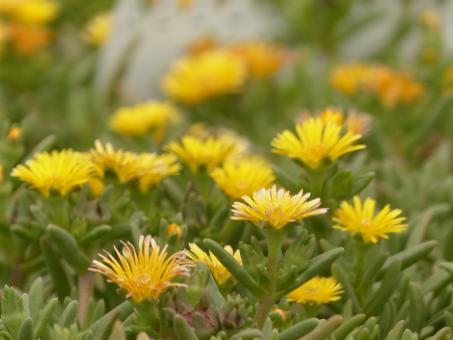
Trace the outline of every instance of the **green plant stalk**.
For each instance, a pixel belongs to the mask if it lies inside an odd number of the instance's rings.
[[[262,298],[259,302],[255,317],[255,322],[260,330],[262,329],[265,321],[274,303],[277,284],[277,270],[278,258],[285,235],[285,231],[268,228],[263,230],[267,238],[268,256],[268,264],[267,269],[269,280],[268,294]]]
[[[361,286],[362,279],[363,281],[364,269],[365,259],[368,248],[368,246],[361,241],[363,240],[355,239],[354,242],[355,242],[356,254],[355,273],[356,275],[355,280],[355,284],[356,290],[359,286],[360,287],[364,288]],[[357,291],[358,296],[361,301],[362,296],[361,291]]]

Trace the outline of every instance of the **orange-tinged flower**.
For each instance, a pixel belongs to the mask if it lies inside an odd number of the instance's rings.
[[[284,65],[288,58],[286,51],[276,45],[262,42],[244,42],[242,43],[233,44],[230,48],[232,52],[244,61],[247,66],[250,75],[256,78],[264,78],[273,75]]]
[[[106,251],[102,254],[99,254],[101,261],[95,260],[89,270],[100,273],[108,278],[112,282],[116,284],[127,292],[127,297],[132,298],[136,302],[140,302],[146,300],[154,300],[160,297],[168,288],[178,286],[183,286],[183,284],[174,282],[175,278],[188,275],[188,266],[187,262],[184,258],[183,252],[179,252],[171,255],[167,253],[167,246],[161,248],[150,235],[140,237],[138,250],[130,243],[123,242],[122,253],[115,247],[116,258],[111,254]]]
[[[7,140],[9,141],[13,141],[19,139],[21,135],[21,128],[17,127],[11,127],[8,132],[7,136]]]
[[[284,227],[289,223],[304,219],[311,216],[321,215],[328,211],[324,208],[320,208],[321,202],[319,198],[309,200],[310,193],[304,194],[302,190],[297,194],[293,196],[287,191],[283,189],[278,189],[275,185],[269,189],[261,189],[254,193],[251,197],[247,196],[241,197],[244,202],[234,202],[232,211],[233,213],[232,220],[243,220],[250,221],[256,225],[260,225],[266,223],[271,227],[275,229],[280,229]]]
[[[50,43],[52,36],[51,32],[48,28],[41,26],[30,26],[19,24],[12,23],[9,28],[8,38],[11,43],[16,51],[20,54],[26,56],[32,55],[45,47]]]
[[[287,299],[290,301],[294,301],[302,304],[311,303],[320,304],[324,304],[335,301],[339,300],[343,291],[342,285],[333,277],[314,277],[297,288],[288,294]]]
[[[376,204],[375,200],[368,198],[362,203],[361,199],[355,195],[352,205],[345,201],[341,203],[340,208],[335,211],[333,219],[335,223],[334,228],[337,229],[360,235],[364,242],[369,242],[376,243],[381,239],[387,239],[389,233],[399,233],[405,230],[407,224],[403,224],[405,217],[400,216],[402,212],[398,209],[392,210],[388,204],[383,209],[376,213]]]

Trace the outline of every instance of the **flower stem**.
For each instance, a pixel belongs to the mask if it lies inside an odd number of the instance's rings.
[[[87,309],[89,301],[92,296],[93,288],[93,273],[88,272],[80,275],[78,279],[79,301],[79,321],[82,326],[84,325],[86,317]]]
[[[263,326],[265,321],[273,305],[275,297],[277,277],[277,270],[278,258],[285,235],[285,232],[282,230],[268,229],[264,229],[264,232],[267,238],[268,254],[268,263],[267,270],[269,278],[269,282],[268,293],[265,297],[260,300],[255,316],[255,322],[260,330]]]

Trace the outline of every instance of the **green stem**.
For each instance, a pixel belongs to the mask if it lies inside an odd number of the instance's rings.
[[[263,230],[267,238],[268,254],[268,263],[267,270],[269,278],[269,282],[268,293],[265,297],[260,300],[256,313],[255,318],[255,322],[260,330],[263,326],[265,321],[273,305],[275,297],[277,278],[277,270],[278,258],[285,235],[285,231],[268,228]]]
[[[365,260],[366,255],[368,247],[360,240],[354,240],[355,244],[356,252],[355,275],[356,273],[355,282],[355,286],[356,288],[361,287],[361,283],[363,279]],[[358,290],[359,299],[361,295],[359,291]]]

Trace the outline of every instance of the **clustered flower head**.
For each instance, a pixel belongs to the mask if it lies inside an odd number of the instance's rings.
[[[375,94],[383,105],[388,108],[392,108],[400,104],[410,104],[423,95],[424,91],[424,86],[413,78],[409,73],[398,71],[384,65],[377,65],[373,64],[369,65],[357,63],[352,63],[338,66],[332,72],[330,78],[330,82],[333,87],[347,95],[355,95],[360,91]]]
[[[301,190],[298,194],[294,195],[283,189],[278,189],[275,185],[268,189],[261,189],[257,191],[251,196],[242,196],[243,202],[234,202],[232,211],[233,213],[232,220],[243,220],[250,221],[259,226],[265,224],[275,229],[281,229],[289,223],[302,220],[309,217],[323,214],[327,212],[327,208],[320,208],[321,202],[319,198],[309,200],[311,193],[305,193]]]
[[[155,300],[169,288],[184,285],[173,281],[176,277],[188,275],[188,270],[189,266],[186,261],[182,252],[178,252],[170,255],[167,251],[167,246],[161,248],[152,237],[148,236],[140,236],[138,250],[130,243],[123,242],[123,246],[121,252],[114,246],[116,257],[106,251],[98,256],[102,259],[100,260],[94,260],[90,269],[91,271],[100,273],[105,276],[112,282],[116,284],[127,292],[127,297],[132,298],[136,302],[141,302],[145,300]]]
[[[171,142],[167,147],[168,151],[175,153],[180,159],[188,165],[191,170],[195,172],[202,166],[203,166],[210,170],[220,165],[236,152],[237,144],[233,138],[222,136],[217,136],[199,137],[191,135],[185,135],[182,138],[180,143],[176,142]]]
[[[0,7],[0,19],[4,18],[4,23],[2,23],[0,30],[0,46],[10,44],[15,52],[25,56],[31,55],[48,45],[51,39],[52,35],[48,25],[57,15],[59,8],[57,2],[50,0],[2,0]]]
[[[287,297],[288,300],[303,304],[311,303],[318,304],[324,304],[335,301],[339,300],[343,291],[342,285],[333,277],[314,277],[297,288],[289,293]]]
[[[12,170],[11,176],[16,177],[29,184],[47,197],[52,191],[56,191],[63,196],[86,183],[95,175],[95,169],[92,162],[85,154],[74,151],[70,149],[65,150],[39,153],[31,159],[26,161],[24,165],[19,165]]]
[[[381,239],[387,239],[389,233],[398,233],[404,231],[406,227],[404,223],[405,217],[401,216],[401,210],[396,209],[392,210],[388,204],[381,210],[376,213],[376,201],[370,198],[365,199],[364,203],[357,195],[353,199],[353,205],[345,201],[341,203],[340,208],[335,211],[333,219],[335,223],[334,228],[361,236],[364,242],[376,243]]]
[[[147,191],[150,187],[159,183],[165,178],[179,172],[180,168],[175,156],[171,154],[138,153],[116,149],[109,143],[103,144],[97,139],[94,147],[90,152],[91,159],[101,177],[104,176],[105,171],[112,170],[116,175],[122,184],[130,181],[137,180],[140,190]]]
[[[189,243],[189,250],[186,250],[185,253],[186,257],[194,263],[202,263],[207,266],[216,281],[219,285],[223,285],[232,278],[231,274],[216,257],[211,252],[207,253],[194,243]],[[241,256],[239,250],[233,251],[232,247],[227,245],[224,248],[226,252],[233,256],[238,263],[242,265],[242,261]]]
[[[156,140],[163,136],[168,125],[177,122],[179,118],[178,110],[172,104],[165,102],[150,101],[145,103],[139,104],[132,106],[119,108],[110,119],[110,128],[114,131],[122,135],[129,136],[143,136],[151,130],[153,130]]]
[[[186,104],[196,104],[206,100],[206,99],[220,95],[236,93],[241,88],[245,81],[246,69],[242,61],[236,56],[228,51],[220,50],[212,50],[198,55],[188,56],[177,61],[163,80],[163,87],[166,93],[169,97]]]
[[[361,135],[348,131],[344,132],[342,126],[330,120],[324,122],[322,118],[310,118],[295,126],[297,135],[288,130],[281,132],[272,142],[273,152],[286,155],[291,158],[297,159],[311,168],[317,168],[322,165],[324,161],[329,160],[333,161],[346,154],[359,150],[364,149],[365,145],[355,143],[361,138]]]
[[[94,16],[88,23],[85,28],[85,38],[88,43],[89,44],[94,47],[98,47],[103,45],[109,38],[111,34],[112,30],[112,15],[109,13],[105,13]]]
[[[214,169],[210,174],[218,187],[230,197],[234,199],[238,199],[245,195],[250,195],[262,188],[269,188],[275,180],[272,168],[265,160],[255,157],[250,157],[248,158],[243,158],[227,160],[222,166]]]

